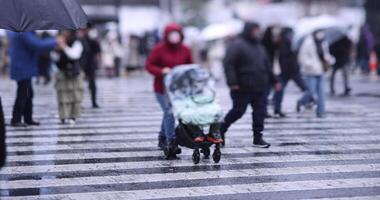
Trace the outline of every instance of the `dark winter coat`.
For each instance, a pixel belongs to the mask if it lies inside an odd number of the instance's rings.
[[[162,72],[165,67],[173,68],[179,65],[186,64],[192,64],[192,58],[190,49],[181,42],[180,44],[176,45],[171,44],[168,40],[168,36],[171,32],[175,31],[179,32],[182,36],[183,41],[183,36],[182,27],[176,24],[170,24],[165,28],[164,37],[163,41],[157,44],[152,51],[149,56],[146,63],[146,70],[154,76],[154,91],[158,93],[164,93],[164,85],[163,81],[164,79],[164,75]]]
[[[259,40],[251,38],[251,34],[252,30],[256,25],[251,23],[247,23],[241,36],[233,41],[228,48],[224,62],[225,73],[228,85],[233,86],[238,85],[242,90],[259,91],[263,91],[267,90],[270,85],[276,83],[275,77],[271,69],[271,63],[268,58],[265,48],[261,44]]]
[[[281,38],[281,42],[279,46],[279,63],[281,70],[281,76],[284,77],[289,78],[294,76],[300,73],[300,69],[297,60],[297,54],[292,49],[292,45],[291,38],[284,33],[283,33]]]

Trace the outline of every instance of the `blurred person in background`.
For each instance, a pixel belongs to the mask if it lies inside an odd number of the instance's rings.
[[[276,91],[280,90],[280,85],[277,81],[275,76],[272,71],[270,60],[265,49],[261,43],[260,36],[260,28],[258,24],[250,22],[247,22],[244,26],[244,30],[240,37],[235,39],[228,48],[224,62],[224,66],[227,83],[230,89],[231,98],[233,103],[233,107],[226,116],[221,127],[221,131],[223,140],[227,131],[230,126],[244,115],[248,106],[251,105],[253,110],[252,117],[253,121],[252,125],[254,138],[253,142],[254,146],[265,148],[267,148],[271,145],[263,139],[264,121],[266,113],[267,101],[267,91],[270,86],[275,86]]]
[[[265,48],[266,51],[270,62],[271,68],[275,75],[279,75],[279,69],[275,68],[278,67],[279,52],[280,38],[281,28],[276,26],[270,26],[266,28],[266,29],[263,36],[262,43]],[[271,101],[269,101],[270,96],[272,91],[270,86],[269,88],[268,86],[267,93],[267,99],[270,103],[274,103]],[[273,116],[269,114],[268,109],[266,109],[266,118],[270,118]]]
[[[141,67],[140,57],[139,48],[140,44],[140,40],[138,36],[133,34],[129,36],[128,50],[127,61],[127,69],[140,69]]]
[[[101,43],[102,55],[102,59],[103,65],[106,69],[108,78],[118,77],[119,76],[120,66],[121,62],[117,62],[120,61],[122,56],[123,56],[123,50],[121,45],[118,39],[117,33],[113,32],[109,32]]]
[[[366,74],[368,75],[370,71],[370,66],[369,68],[370,62],[370,56],[373,49],[373,39],[374,41],[373,35],[370,31],[368,25],[361,26],[359,39],[356,50],[357,52],[356,56],[358,67],[360,67],[362,74]]]
[[[43,79],[44,77],[44,83],[42,84],[46,85],[49,84],[51,80],[50,71],[52,63],[52,61],[50,55],[51,51],[43,51],[39,56],[38,63],[39,71],[39,75],[37,78],[37,84],[39,84],[41,76]],[[40,37],[43,39],[48,39],[53,37],[51,36],[50,36],[48,32],[43,32]]]
[[[335,42],[331,45],[330,46],[330,50],[331,54],[335,57],[336,62],[335,63],[332,67],[332,73],[330,79],[330,93],[335,96],[335,79],[336,73],[338,70],[342,70],[344,88],[344,92],[343,95],[345,96],[349,95],[352,89],[350,88],[349,83],[349,66],[351,58],[352,48],[353,43],[352,42],[348,37],[349,36],[344,36],[344,37]]]
[[[0,98],[0,169],[4,166],[6,158],[6,151],[5,134],[6,132],[5,127],[5,123],[3,110],[2,105],[1,96]]]
[[[158,146],[168,152],[166,159],[171,159],[176,157],[175,155],[180,153],[181,151],[177,145],[175,139],[175,121],[170,102],[164,87],[164,76],[169,73],[171,69],[179,65],[186,64],[191,64],[193,63],[190,49],[183,44],[184,37],[182,27],[176,24],[170,24],[165,27],[163,41],[156,45],[148,57],[146,64],[146,70],[154,76],[154,90],[157,100],[161,107],[164,113],[161,129],[159,136],[159,142]]]
[[[18,127],[23,127],[29,125],[39,125],[39,122],[34,121],[33,116],[33,98],[34,94],[32,84],[32,78],[38,75],[38,57],[41,52],[52,50],[57,44],[57,40],[53,38],[43,39],[39,38],[34,32],[23,32],[25,33],[8,32],[8,37],[10,42],[9,51],[11,60],[10,63],[10,72],[11,78],[17,82],[17,93],[12,115],[11,126]],[[24,123],[22,123],[22,116],[24,119]],[[58,40],[62,40],[60,37]]]
[[[76,32],[72,31],[65,30],[61,34],[65,40],[59,43],[60,49],[56,58],[56,63],[59,69],[56,79],[55,87],[57,92],[57,96],[59,113],[59,117],[62,124],[68,123],[73,124],[75,123],[80,114],[81,104],[83,97],[83,84],[81,72],[81,68],[80,59],[83,52],[83,46],[81,42],[76,36]]]
[[[303,92],[307,90],[307,88],[301,74],[299,66],[297,59],[297,54],[292,49],[292,43],[293,33],[292,29],[288,28],[284,28],[281,33],[279,46],[278,47],[278,55],[279,63],[281,71],[278,79],[282,86],[280,91],[275,92],[273,99],[274,107],[274,113],[276,117],[286,117],[285,113],[282,112],[282,103],[286,86],[289,81],[293,80],[294,82]]]
[[[325,38],[326,36],[324,30],[318,30],[313,32],[310,36],[307,36],[303,42],[299,51],[298,58],[302,73],[304,76],[305,81],[308,88],[305,92],[303,96],[298,100],[297,105],[297,112],[300,112],[302,106],[306,106],[312,99],[316,100],[317,105],[316,114],[319,119],[325,116],[325,107],[324,76],[327,71],[335,62],[334,57],[330,54],[328,44]]]
[[[85,73],[86,79],[88,82],[88,87],[90,92],[92,105],[93,108],[99,108],[97,100],[96,74],[98,67],[98,63],[100,62],[100,58],[101,50],[99,42],[97,40],[97,32],[90,23],[86,29],[80,30],[78,32],[78,38],[82,43],[83,48],[83,52],[80,61],[81,67]]]

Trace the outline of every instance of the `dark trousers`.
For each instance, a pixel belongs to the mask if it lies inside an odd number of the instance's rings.
[[[264,122],[267,103],[267,96],[265,91],[260,92],[248,91],[243,91],[240,90],[236,91],[231,91],[231,97],[233,102],[233,106],[226,116],[221,126],[221,132],[225,134],[230,126],[244,115],[249,104],[253,108],[252,117],[253,121],[252,126],[253,131],[255,136],[261,136],[262,132],[264,129]]]
[[[25,80],[17,81],[17,94],[15,102],[13,109],[13,112],[12,123],[17,123],[21,122],[22,118],[23,116],[24,118],[24,122],[28,123],[33,121],[32,115],[33,113],[33,102],[32,104],[34,94],[33,92],[32,83],[31,79],[27,79]]]
[[[275,112],[281,112],[282,110],[282,103],[284,95],[285,89],[289,81],[293,80],[295,83],[303,92],[307,90],[306,84],[305,83],[300,73],[299,73],[292,76],[279,76],[278,78],[280,83],[282,87],[280,91],[276,92],[275,93],[273,99],[274,104],[274,108]]]
[[[89,86],[90,93],[93,106],[97,105],[97,95],[96,78],[96,70],[92,69],[90,70],[86,70],[86,75]]]
[[[1,98],[0,99],[0,169],[3,165],[4,166],[6,155],[6,151],[5,134],[5,126],[4,115],[2,107]]]
[[[350,89],[349,82],[349,66],[345,64],[338,64],[340,65],[335,65],[332,70],[332,73],[330,79],[330,91],[331,93],[335,93],[335,77],[338,70],[342,70],[343,79],[344,89],[346,91]]]

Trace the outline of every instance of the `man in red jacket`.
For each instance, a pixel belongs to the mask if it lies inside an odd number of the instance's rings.
[[[190,49],[183,44],[184,34],[183,36],[182,27],[176,24],[168,24],[165,29],[163,41],[157,44],[147,59],[146,70],[154,76],[154,89],[158,103],[159,103],[164,113],[161,129],[159,136],[159,147],[165,150],[166,159],[171,159],[176,158],[176,154],[179,154],[181,151],[175,143],[175,121],[170,102],[164,88],[164,76],[171,71],[171,69],[179,65],[186,64],[192,64],[192,58]]]

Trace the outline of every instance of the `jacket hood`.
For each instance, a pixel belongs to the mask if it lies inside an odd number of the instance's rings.
[[[258,23],[252,22],[246,22],[244,26],[243,31],[241,35],[243,38],[249,41],[252,41],[256,39],[254,38],[252,38],[252,30],[256,28],[259,28],[260,27]]]
[[[179,25],[175,23],[171,23],[173,24],[169,24],[165,27],[164,34],[164,40],[166,44],[168,44],[173,45],[168,41],[168,37],[170,33],[175,31],[180,33],[181,37],[181,42],[179,43],[182,43],[184,39],[184,35],[183,33],[182,26]]]

